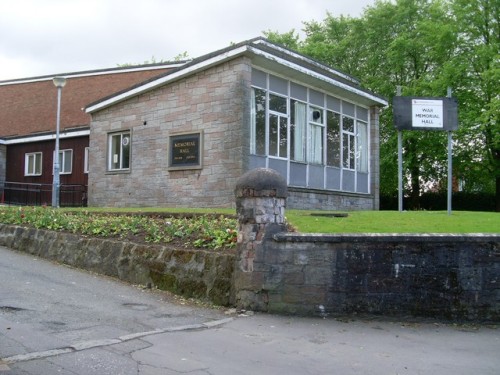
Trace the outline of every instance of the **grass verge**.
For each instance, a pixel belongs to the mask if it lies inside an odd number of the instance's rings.
[[[459,234],[472,233],[500,233],[500,214],[493,212],[478,212],[460,211],[452,212],[450,216],[446,211],[362,211],[348,212],[346,217],[322,216],[311,216],[319,211],[288,210],[286,214],[287,220],[301,232],[306,233],[455,233]],[[321,212],[322,215],[328,212]]]

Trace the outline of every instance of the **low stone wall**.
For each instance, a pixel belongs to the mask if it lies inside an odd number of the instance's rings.
[[[242,277],[253,280],[247,283],[253,290],[253,294],[244,294],[246,299],[239,302],[248,307],[255,306],[262,310],[278,313],[317,314],[339,314],[362,313],[401,316],[416,316],[455,320],[500,321],[500,235],[395,235],[391,234],[369,235],[309,235],[289,233],[277,233],[258,247],[253,260],[253,269],[250,276],[248,271]]]
[[[209,300],[218,305],[230,305],[234,256],[233,254],[222,254],[200,250],[186,250],[154,245],[145,245],[106,239],[88,238],[72,234],[0,224],[0,245],[48,259],[109,276],[115,277],[134,284],[153,284],[159,288],[185,296]]]
[[[103,239],[87,238],[70,234],[25,228],[0,224],[0,245],[140,284],[154,283],[157,287],[190,297],[207,299],[219,305],[235,305],[242,308],[277,313],[314,315],[360,313],[400,316],[411,315],[455,320],[500,321],[500,234],[468,235],[409,235],[387,234],[332,235],[287,233],[285,219],[287,188],[286,182],[277,172],[267,169],[255,169],[242,176],[237,183],[235,190],[239,227],[236,255],[178,249],[165,246],[145,245]]]
[[[330,235],[285,233],[285,207],[288,195],[286,182],[277,172],[262,168],[248,172],[240,178],[235,188],[236,204],[239,221],[238,249],[234,274],[235,302],[239,307],[269,312],[313,315],[363,313],[401,316],[407,315],[458,320],[500,320],[500,234],[482,235],[401,235],[397,234],[361,235]]]

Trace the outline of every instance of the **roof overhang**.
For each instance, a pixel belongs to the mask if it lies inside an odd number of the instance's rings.
[[[26,136],[22,136],[10,138],[3,139],[3,144],[10,145],[28,143],[45,141],[56,140],[56,133],[45,133],[43,134],[39,134]],[[90,135],[90,129],[86,129],[78,130],[64,131],[60,132],[59,137],[60,139],[64,139],[88,136]],[[0,140],[0,144],[2,144],[2,140]]]
[[[250,51],[256,56],[252,60],[254,66],[273,72],[278,71],[282,76],[286,76],[288,79],[303,83],[316,88],[321,89],[340,98],[368,106],[380,106],[384,107],[388,105],[388,101],[356,85],[352,85],[341,81],[330,76],[322,74],[290,61],[261,50],[255,48]]]
[[[61,73],[55,74],[58,76],[62,76],[66,78],[75,78],[96,76],[136,72],[147,70],[175,69],[185,64],[185,61],[178,61],[180,62],[175,62],[152,64],[148,64],[136,66],[122,67],[116,68],[85,71],[79,72]],[[0,81],[0,86],[4,86],[46,81],[52,81],[55,75],[46,75],[42,76]]]
[[[174,71],[164,76],[113,96],[91,105],[85,108],[86,113],[92,113],[106,108],[141,94],[152,90],[156,88],[206,69],[232,59],[242,54],[247,50],[247,45],[239,48],[217,55],[193,64],[189,64],[182,68]]]
[[[241,44],[204,57],[195,60],[165,75],[87,106],[85,111],[90,114],[104,109],[121,102],[211,67],[233,59],[240,56],[246,56],[250,58],[254,66],[268,70],[278,72],[290,79],[305,83],[354,102],[368,106],[388,106],[388,101],[360,87],[358,82],[355,78],[330,68],[306,57],[270,43],[264,39],[259,38],[246,44]],[[273,50],[278,53],[269,52]]]

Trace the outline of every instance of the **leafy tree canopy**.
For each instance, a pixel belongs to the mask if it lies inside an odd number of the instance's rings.
[[[499,91],[500,73],[500,31],[499,14],[500,2],[496,0],[400,0],[390,1],[378,0],[373,6],[367,7],[359,18],[336,16],[328,12],[324,20],[304,22],[305,37],[302,41],[294,30],[281,34],[271,31],[264,33],[271,41],[286,46],[359,78],[364,86],[392,100],[398,86],[402,86],[402,95],[443,97],[450,86],[459,103],[459,130],[454,133],[454,175],[460,179],[465,190],[472,191],[496,192],[497,210],[500,210],[500,95]],[[431,182],[446,180],[446,134],[442,132],[404,132],[404,165],[407,187],[416,204],[422,191]],[[392,110],[391,105],[381,113],[381,193],[394,195],[397,190],[397,133],[393,126]]]

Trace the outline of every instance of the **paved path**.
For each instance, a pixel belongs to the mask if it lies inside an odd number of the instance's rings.
[[[492,326],[479,326],[355,319],[282,317],[264,314],[227,314],[228,311],[196,305],[162,292],[152,291],[45,261],[0,247],[0,375],[49,375],[53,374],[110,375],[128,374],[151,375],[189,374],[196,375],[239,374],[423,374],[500,374],[500,330]]]

